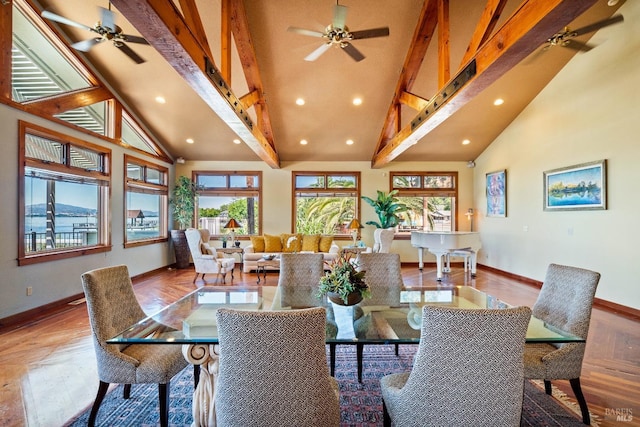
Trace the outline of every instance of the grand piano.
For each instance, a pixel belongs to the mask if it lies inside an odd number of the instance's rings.
[[[443,268],[443,264],[448,261],[448,257],[456,253],[461,253],[468,252],[471,262],[471,274],[474,278],[476,274],[476,269],[477,253],[481,247],[480,236],[478,232],[465,232],[461,231],[445,232],[433,232],[411,231],[411,245],[418,248],[419,264],[420,271],[424,268],[423,257],[423,251],[426,249],[436,257],[437,271],[437,280],[441,282],[444,269],[448,269],[448,267]]]

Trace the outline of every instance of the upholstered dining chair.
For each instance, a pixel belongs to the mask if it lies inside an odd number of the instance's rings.
[[[381,380],[385,425],[408,426],[519,426],[523,399],[523,356],[526,332],[532,311],[527,307],[500,309],[464,309],[439,306],[424,306],[422,310],[421,340],[410,372],[384,376]]]
[[[325,308],[315,308],[281,311],[246,311],[227,309],[219,309],[216,314],[220,349],[219,371],[215,401],[217,425],[221,427],[234,426],[296,426],[338,426],[340,422],[340,412],[337,383],[329,374],[326,361],[325,342]]]
[[[323,254],[319,253],[282,253],[280,257],[280,270],[278,284],[278,288],[280,295],[280,303],[282,307],[305,308],[319,306],[323,305],[323,299],[316,296],[319,285],[319,281],[324,274],[324,261]]]
[[[586,339],[588,333],[594,297],[600,277],[599,273],[581,268],[549,264],[541,290],[533,307],[533,315],[552,327]],[[552,394],[551,380],[568,379],[580,407],[584,424],[590,424],[590,417],[587,404],[581,389],[580,376],[586,343],[542,344],[532,343],[525,346],[524,360],[525,378],[544,380],[546,394]]]
[[[185,231],[196,273],[193,282],[195,282],[201,273],[203,282],[206,274],[215,274],[222,277],[222,283],[226,283],[226,276],[227,272],[231,272],[231,277],[233,278],[235,263],[235,259],[222,257],[216,252],[215,248],[209,245],[209,230],[190,228]]]
[[[124,384],[124,398],[129,399],[131,384],[150,383],[157,383],[160,413],[160,425],[168,426],[170,379],[188,365],[182,354],[180,346],[170,345],[147,345],[141,344],[123,345],[107,344],[106,341],[147,316],[140,306],[134,293],[127,266],[121,265],[88,271],[81,276],[87,306],[97,362],[99,382],[98,392],[91,410],[88,425],[93,426],[103,399],[111,383]]]

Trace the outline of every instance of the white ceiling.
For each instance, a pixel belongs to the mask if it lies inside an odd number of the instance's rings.
[[[334,2],[330,0],[244,0],[271,121],[276,151],[281,161],[368,161],[373,158],[386,114],[389,108],[422,5],[422,0],[341,0],[340,5],[348,6],[347,25],[351,31],[389,26],[390,37],[353,41],[355,45],[367,58],[357,63],[338,48],[331,48],[315,62],[307,62],[302,59],[321,44],[321,40],[285,31],[290,25],[320,31],[331,22]],[[234,134],[151,46],[129,44],[146,62],[138,66],[107,42],[93,48],[86,57],[105,78],[129,108],[151,132],[172,156],[193,160],[259,160],[258,156],[244,144],[233,144]],[[420,161],[465,161],[475,159],[486,147],[522,110],[575,53],[572,49],[555,47],[541,53],[535,52],[395,160]],[[451,74],[455,73],[484,7],[484,2],[476,0],[450,0]],[[92,26],[98,17],[97,6],[108,7],[107,0],[41,0],[41,6],[68,18]],[[216,64],[220,63],[220,0],[196,0]],[[426,100],[437,92],[437,43],[433,42],[427,53],[412,92]],[[611,16],[620,5],[609,7],[606,0],[600,1],[570,25],[577,28]],[[239,98],[248,91],[238,57],[233,53],[231,88]],[[90,32],[61,24],[60,28],[72,43],[92,37]],[[496,29],[519,7],[521,0],[510,0],[507,4]],[[117,22],[127,34],[140,34],[114,8],[118,16]],[[402,125],[407,124],[418,113],[407,106],[402,106]],[[602,49],[604,44],[616,42],[594,34],[591,43]],[[354,106],[351,101],[356,96],[363,98],[362,106]],[[493,100],[499,97],[506,101],[502,106],[493,107]],[[167,104],[159,104],[153,99],[160,95],[166,98]],[[307,101],[301,108],[294,103],[299,96]],[[186,144],[186,138],[194,138],[195,144]],[[351,138],[355,143],[350,147],[344,143]],[[462,139],[469,139],[472,143],[462,146]],[[308,145],[300,145],[300,139],[307,139]],[[593,33],[578,39],[585,42]]]

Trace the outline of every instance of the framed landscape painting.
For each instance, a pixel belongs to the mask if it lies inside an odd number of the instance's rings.
[[[592,162],[553,170],[544,172],[544,211],[581,210],[606,210],[606,160]]]
[[[502,170],[486,174],[486,187],[487,209],[487,217],[506,217],[506,170]]]

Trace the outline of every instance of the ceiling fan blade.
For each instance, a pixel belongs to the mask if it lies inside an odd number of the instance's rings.
[[[145,62],[145,60],[137,54],[129,47],[125,44],[121,42],[117,42],[113,45],[119,49],[128,56],[135,62],[138,64],[141,64]]]
[[[147,40],[142,37],[125,34],[120,34],[119,37],[124,41],[131,43],[145,44],[147,45],[149,44]]]
[[[358,31],[350,32],[353,40],[358,39],[372,38],[379,37],[384,37],[389,36],[389,27],[383,27],[379,28]]]
[[[319,47],[312,52],[307,56],[303,59],[306,61],[314,61],[324,53],[331,47],[331,43],[324,43]]]
[[[348,8],[346,6],[336,5],[334,8],[334,15],[332,24],[334,28],[338,28],[345,29],[346,17]]]
[[[101,43],[104,39],[100,37],[96,37],[96,38],[89,39],[82,41],[74,43],[70,46],[76,50],[84,52],[88,52],[91,48],[97,44]]]
[[[561,46],[574,50],[578,51],[587,52],[591,50],[594,46],[574,40],[567,40],[566,44],[564,44]]]
[[[287,31],[297,33],[303,35],[315,37],[323,37],[324,33],[312,30],[305,29],[296,27],[291,27],[291,26],[287,28]]]
[[[365,59],[365,56],[357,49],[352,45],[351,44],[347,44],[342,47],[342,48],[349,56],[357,62],[361,61],[361,60]]]
[[[63,24],[73,26],[91,31],[94,29],[88,26],[71,20],[46,10],[41,13],[41,15],[43,18]]]
[[[115,32],[116,28],[115,21],[115,17],[114,13],[110,10],[100,7],[98,7],[100,18],[100,23],[102,27],[108,28],[111,32]]]
[[[573,37],[596,31],[604,27],[618,23],[624,21],[624,17],[621,15],[615,15],[611,17],[603,20],[602,20],[581,28],[572,31]]]

